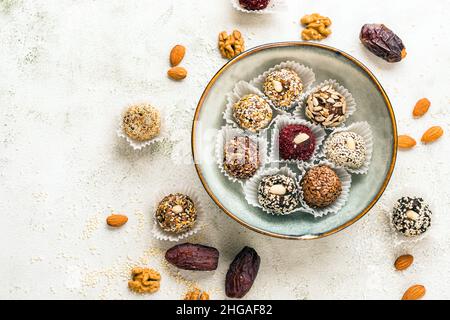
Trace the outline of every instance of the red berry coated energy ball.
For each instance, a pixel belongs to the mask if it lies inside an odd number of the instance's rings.
[[[316,139],[311,129],[303,125],[294,124],[283,127],[280,131],[279,140],[279,149],[280,157],[285,160],[299,160],[308,161],[312,156],[314,152],[316,145]]]
[[[271,0],[239,0],[240,6],[247,10],[255,11],[256,10],[261,10],[265,9],[268,5],[270,1]]]

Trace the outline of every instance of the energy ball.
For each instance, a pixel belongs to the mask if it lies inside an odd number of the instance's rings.
[[[239,2],[240,6],[247,10],[253,11],[257,10],[261,10],[265,9],[268,5],[270,1],[271,0],[239,0]]]
[[[248,130],[255,133],[264,128],[268,126],[268,125],[272,119],[272,110],[268,102],[259,96],[255,94],[248,94],[240,99],[240,100],[233,105],[233,116],[241,128]]]
[[[311,121],[324,127],[335,127],[343,123],[346,119],[347,105],[345,97],[338,92],[330,85],[325,85],[310,94],[307,99],[306,104],[305,114]]]
[[[308,170],[301,181],[301,186],[303,193],[304,199],[307,205],[313,208],[324,208],[334,203],[342,193],[342,184],[337,174],[330,167],[323,165],[319,165]]]
[[[431,225],[431,217],[432,213],[427,203],[421,197],[403,197],[398,200],[393,209],[392,222],[397,231],[408,237],[418,236],[426,232]]]
[[[163,231],[175,233],[182,233],[191,229],[195,224],[197,217],[197,210],[191,198],[186,195],[179,193],[169,194],[162,199],[157,208],[155,215],[157,222]]]
[[[338,166],[341,166],[352,169],[358,169],[362,167],[365,162],[366,156],[366,145],[364,139],[359,135],[353,132],[339,132],[334,134],[325,142],[324,147],[325,154],[328,159]]]
[[[297,73],[290,69],[280,69],[272,72],[268,75],[265,81],[263,86],[263,90],[266,95],[272,102],[275,106],[284,109],[288,109],[294,101],[295,101],[299,98],[303,91],[303,85],[301,79]]]
[[[293,178],[280,174],[266,176],[261,179],[258,189],[258,201],[261,206],[277,214],[285,214],[294,210],[299,205],[299,191]]]
[[[287,125],[280,130],[279,139],[279,149],[280,157],[285,160],[301,160],[305,161],[309,160],[312,156],[315,150],[316,144],[316,139],[313,133],[309,127],[302,125],[295,124],[291,125]]]
[[[239,179],[247,179],[253,176],[260,166],[259,149],[258,144],[247,136],[238,136],[227,142],[224,147],[224,152],[223,167],[228,174]]]
[[[125,112],[123,116],[122,124],[125,134],[129,136],[132,139],[140,141],[144,141],[149,140],[154,138],[160,134],[161,122],[161,118],[160,114],[158,110],[152,106],[148,104],[142,104],[129,107]]]

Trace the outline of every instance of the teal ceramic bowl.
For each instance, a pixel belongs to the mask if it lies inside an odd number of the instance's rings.
[[[197,172],[204,187],[216,204],[229,216],[246,227],[266,235],[287,239],[315,239],[333,234],[352,224],[362,217],[373,207],[387,186],[395,165],[397,146],[397,131],[394,113],[388,97],[377,79],[363,64],[344,52],[328,46],[302,42],[288,42],[262,45],[245,52],[230,61],[218,71],[207,86],[197,106],[192,129],[192,151]],[[374,147],[370,169],[367,175],[353,175],[352,186],[349,198],[345,206],[338,212],[318,219],[307,213],[297,213],[285,216],[273,216],[247,204],[240,185],[230,182],[220,171],[214,160],[215,141],[218,131],[224,124],[222,113],[226,104],[226,95],[240,79],[249,81],[278,63],[290,60],[294,60],[312,68],[316,75],[316,84],[328,79],[335,79],[352,93],[357,103],[357,111],[347,120],[347,124],[364,120],[370,124],[373,132]]]

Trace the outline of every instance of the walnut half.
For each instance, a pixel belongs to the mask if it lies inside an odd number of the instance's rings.
[[[321,40],[327,37],[331,34],[331,30],[327,28],[331,25],[331,20],[327,17],[322,16],[316,13],[310,15],[306,15],[301,18],[301,24],[306,26],[302,33],[302,40]]]
[[[153,293],[158,291],[160,287],[160,282],[161,278],[160,274],[156,271],[152,269],[136,267],[132,269],[132,279],[128,283],[129,289],[135,292],[140,293]]]
[[[220,51],[223,58],[231,59],[241,53],[245,50],[244,44],[244,40],[240,31],[234,30],[229,36],[225,30],[219,34],[218,46]]]
[[[184,300],[209,300],[209,294],[196,288],[186,293]]]

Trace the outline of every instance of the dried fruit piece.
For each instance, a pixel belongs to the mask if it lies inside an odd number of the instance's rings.
[[[397,258],[394,264],[395,268],[400,271],[405,270],[411,266],[414,260],[413,256],[408,254],[404,255],[403,255]]]
[[[120,227],[125,224],[128,220],[128,217],[124,215],[113,214],[109,216],[108,216],[106,220],[107,224],[112,227]]]
[[[444,133],[442,128],[439,126],[434,126],[430,128],[422,135],[421,141],[424,143],[431,143],[435,141],[440,138],[443,134]]]
[[[413,110],[413,116],[416,117],[420,117],[422,116],[428,111],[431,104],[431,102],[426,98],[421,98],[416,104]]]
[[[302,40],[321,40],[329,36],[332,32],[328,28],[331,24],[331,20],[327,17],[322,16],[316,12],[312,14],[303,16],[300,21],[302,25],[305,25],[306,27],[302,32]]]
[[[197,288],[193,289],[193,290],[186,293],[184,300],[209,300],[209,295],[208,293]]]
[[[407,289],[402,298],[402,300],[416,300],[420,299],[425,295],[426,291],[425,287],[422,285],[414,285]]]
[[[244,40],[240,31],[234,30],[229,36],[225,30],[219,34],[218,46],[222,56],[224,58],[232,59],[233,58],[245,50],[244,44]]]
[[[201,245],[197,244],[185,243],[173,247],[168,250],[165,255],[166,260],[170,263],[181,269],[189,270],[204,271],[211,271],[217,269],[219,256],[219,252],[216,248]]]
[[[257,276],[260,264],[260,258],[255,250],[249,247],[244,247],[235,258],[231,264],[227,273],[225,287],[226,295],[231,298],[243,298],[251,288]]]
[[[140,293],[153,293],[159,290],[161,277],[159,273],[153,269],[136,267],[132,269],[132,279],[128,283],[129,289],[135,292]]]
[[[399,135],[398,138],[398,144],[399,148],[404,149],[409,149],[413,148],[416,144],[416,143],[415,139],[407,135]]]
[[[168,76],[173,79],[178,81],[183,79],[186,78],[187,74],[187,70],[185,68],[177,66],[178,67],[174,67],[168,70]]]
[[[180,45],[177,45],[173,47],[170,53],[170,62],[172,67],[174,67],[178,65],[183,59],[185,55],[186,49],[184,46]]]
[[[392,31],[383,24],[366,24],[362,27],[360,35],[360,39],[364,46],[370,51],[377,56],[382,58],[387,61],[391,63],[398,62],[406,57],[406,50],[401,39]]]

